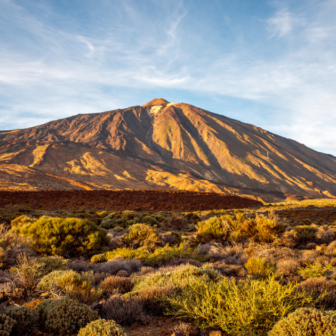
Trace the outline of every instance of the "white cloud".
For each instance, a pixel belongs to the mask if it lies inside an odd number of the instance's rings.
[[[291,33],[294,27],[303,23],[301,18],[297,18],[290,12],[286,9],[281,9],[272,17],[267,20],[268,28],[271,34],[271,36],[274,36],[283,37]]]

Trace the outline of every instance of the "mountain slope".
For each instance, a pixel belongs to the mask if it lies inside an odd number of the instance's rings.
[[[314,151],[295,141],[278,136],[255,126],[247,124],[182,103],[170,103],[163,99],[155,99],[144,105],[100,113],[79,115],[54,121],[32,128],[7,132],[0,132],[0,188],[5,189],[69,189],[73,188],[90,189],[188,189],[235,193],[258,196],[266,200],[284,197],[284,193],[315,197],[336,195],[336,157]]]

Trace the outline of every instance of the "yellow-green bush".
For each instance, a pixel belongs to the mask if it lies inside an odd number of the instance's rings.
[[[80,274],[72,270],[67,270],[63,271],[54,271],[50,273],[43,277],[37,287],[42,290],[48,290],[52,289],[60,291],[66,293],[69,298],[75,299],[80,302],[90,304],[100,297],[102,294],[102,290],[98,287],[99,288],[94,287],[95,279],[93,272],[85,272]]]
[[[199,242],[206,242],[215,239],[219,239],[224,240],[228,239],[236,242],[240,242],[244,239],[249,238],[253,241],[260,242],[271,242],[280,234],[284,231],[283,225],[279,223],[278,219],[271,214],[269,217],[261,216],[256,216],[255,218],[245,219],[244,213],[236,213],[234,217],[227,215],[223,215],[219,217],[213,217],[207,220],[198,223],[196,227],[197,231],[197,238]]]
[[[89,323],[93,321],[98,319],[98,313],[92,310],[86,305],[78,302],[79,301],[68,299],[63,299],[59,300],[49,300],[39,309],[40,305],[36,308],[40,311],[44,324],[44,328],[47,332],[58,335],[61,334],[68,335],[77,333],[80,329],[84,327]]]
[[[309,277],[307,278],[315,277],[315,278],[323,276],[331,272],[333,269],[331,265],[332,264],[325,266],[316,262],[312,264],[306,264],[306,266],[298,269],[298,273],[300,276]]]
[[[311,293],[307,293],[302,290],[298,290],[297,285],[290,282],[285,285],[281,284],[271,277],[265,280],[239,281],[240,282],[231,281],[226,278],[218,282],[205,282],[201,279],[196,279],[186,287],[182,287],[180,293],[172,297],[165,297],[165,299],[172,307],[168,313],[194,320],[196,324],[202,328],[220,328],[231,335],[265,335],[273,326],[279,320],[298,308],[308,306],[313,306],[316,302]]]
[[[39,276],[42,277],[48,274],[53,271],[58,270],[65,270],[66,266],[67,260],[60,256],[48,256],[44,257],[38,257],[37,259],[37,263],[41,264],[41,268],[39,270]]]
[[[252,275],[258,277],[266,277],[275,273],[275,264],[264,259],[256,257],[251,257],[244,265],[248,272]]]
[[[197,250],[190,247],[185,247],[183,243],[178,246],[173,246],[171,247],[167,245],[164,247],[160,247],[151,252],[144,248],[134,249],[136,250],[125,248],[119,248],[112,251],[106,252],[105,256],[107,261],[112,259],[117,256],[121,256],[125,259],[133,259],[133,258],[148,262],[155,265],[174,259],[181,258],[189,258],[201,261],[205,261],[204,257],[198,254]]]
[[[99,319],[88,324],[83,328],[79,330],[78,336],[128,336],[128,335],[122,327],[118,324],[115,321],[111,320],[108,321],[103,319]]]
[[[290,314],[286,317],[277,322],[273,328],[267,335],[272,336],[332,336],[336,335],[336,311],[322,311],[317,309],[311,308],[301,308]]]
[[[90,261],[93,263],[98,263],[105,262],[106,260],[106,258],[105,253],[101,253],[103,254],[97,254],[92,256]]]
[[[22,226],[18,226],[13,228],[16,232],[32,239],[31,247],[39,254],[70,256],[87,255],[91,255],[98,251],[109,243],[106,231],[101,229],[89,221],[76,218],[54,218],[42,217],[34,222]]]
[[[133,293],[141,291],[147,288],[156,287],[164,287],[169,286],[173,288],[179,289],[185,286],[189,285],[189,283],[195,281],[195,279],[201,279],[205,283],[211,281],[219,281],[224,277],[217,271],[209,266],[198,267],[191,265],[183,265],[175,270],[168,272],[163,273],[161,272],[157,272],[150,275],[140,276],[135,277],[131,280],[134,286]]]
[[[159,237],[158,238],[157,230],[146,224],[135,224],[131,226],[130,226],[128,230],[128,234],[125,238],[126,243],[131,243],[135,240],[137,240],[138,241],[140,246],[145,246],[150,248],[154,248],[161,243],[161,241]]]

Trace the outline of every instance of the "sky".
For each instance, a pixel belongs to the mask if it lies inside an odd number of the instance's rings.
[[[261,127],[272,132],[295,140],[321,152],[336,155],[336,0],[294,0],[288,1],[238,0],[15,0],[0,0],[0,131],[35,126],[53,120],[83,113],[99,112],[143,104],[155,98],[164,98],[171,102],[185,102],[219,114]]]

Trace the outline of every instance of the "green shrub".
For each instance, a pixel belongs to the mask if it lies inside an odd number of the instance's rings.
[[[42,311],[42,317],[44,321],[44,327],[47,332],[58,335],[63,333],[67,335],[70,334],[74,334],[78,332],[80,328],[84,328],[87,324],[93,321],[98,319],[98,313],[92,310],[86,305],[78,302],[79,301],[68,299],[63,299],[61,300],[55,300],[45,304]]]
[[[301,308],[290,314],[286,317],[277,322],[273,328],[268,334],[270,336],[332,336],[336,335],[336,311],[323,311],[312,308]]]
[[[157,245],[161,243],[161,241],[159,237],[158,238],[157,230],[152,228],[151,226],[144,224],[135,224],[131,226],[130,226],[128,230],[128,234],[125,240],[127,243],[131,243],[136,240],[137,240],[139,245],[141,246],[145,246],[150,248],[154,248],[158,246]]]
[[[127,248],[118,248],[114,250],[106,252],[105,257],[106,255],[106,260],[108,261],[116,257],[116,256],[120,256],[124,258],[125,259],[134,259],[145,260],[149,254],[149,253],[146,249],[142,248],[137,249],[135,250]]]
[[[176,289],[180,289],[196,279],[201,279],[205,283],[211,281],[218,281],[223,278],[221,274],[210,266],[206,266],[198,267],[190,265],[183,265],[172,271],[164,273],[158,272],[148,275],[141,276],[137,276],[132,279],[132,282],[134,286],[133,293],[138,292],[144,289],[154,287],[162,287],[169,286]]]
[[[101,289],[94,287],[95,279],[93,272],[87,272],[80,274],[72,270],[67,270],[63,271],[54,271],[43,277],[37,287],[42,290],[49,290],[51,289],[62,292],[66,293],[69,298],[75,299],[80,302],[90,304],[100,297],[102,293]]]
[[[308,241],[314,240],[315,237],[318,230],[318,228],[311,226],[303,225],[305,226],[298,226],[294,227],[292,231],[291,231],[293,238],[297,241],[301,243],[305,243]]]
[[[250,275],[258,277],[266,277],[275,273],[275,264],[264,259],[256,257],[251,257],[244,265]]]
[[[141,248],[134,250],[126,248],[120,248],[110,251],[106,253],[106,260],[110,260],[117,256],[121,256],[125,259],[133,259],[133,258],[148,262],[154,265],[157,265],[161,263],[166,262],[173,259],[182,258],[189,258],[201,261],[205,261],[204,257],[198,254],[197,250],[190,247],[185,247],[183,243],[178,246],[173,246],[171,247],[167,245],[164,247],[160,247],[153,251],[152,253],[145,249],[146,248]]]
[[[10,336],[11,333],[17,322],[13,319],[8,316],[4,315],[0,315],[0,335],[3,336]]]
[[[41,264],[41,268],[39,270],[39,276],[42,277],[48,274],[53,271],[58,270],[65,270],[66,266],[67,260],[60,256],[48,256],[44,257],[38,257],[37,260],[38,263]]]
[[[106,231],[99,228],[94,224],[86,220],[75,218],[54,218],[42,217],[34,222],[15,228],[16,232],[32,239],[31,247],[38,253],[45,254],[61,255],[65,257],[83,255],[91,255],[109,243]]]
[[[128,336],[128,335],[122,327],[118,324],[112,320],[107,321],[103,319],[99,319],[90,323],[83,328],[79,330],[78,336]]]
[[[91,262],[94,263],[99,263],[104,262],[106,261],[106,257],[105,253],[101,254],[97,254],[92,256],[91,258]]]
[[[196,324],[202,328],[220,328],[229,334],[236,335],[262,335],[269,331],[278,320],[300,307],[309,306],[313,306],[316,302],[312,295],[302,290],[298,290],[297,285],[290,282],[285,285],[281,285],[272,277],[264,280],[238,281],[240,282],[231,281],[226,278],[218,282],[205,282],[201,279],[196,279],[187,286],[182,288],[179,294],[172,297],[166,297],[165,299],[172,307],[168,313],[194,320]]]
[[[12,307],[7,310],[6,313],[9,317],[17,322],[12,331],[12,335],[23,336],[27,334],[30,335],[34,329],[38,321],[39,315],[37,311],[33,309],[29,309],[28,307],[21,306],[23,307]]]
[[[7,230],[3,224],[0,224],[0,269],[7,269],[16,264],[18,260],[20,254],[24,253],[28,256],[33,254],[33,251],[29,247],[30,243],[31,243],[30,239],[16,235],[14,232]]]
[[[331,272],[333,269],[331,264],[330,264],[326,266],[322,265],[317,262],[316,262],[312,264],[307,264],[304,268],[300,268],[298,269],[298,273],[300,276],[309,277],[307,278],[316,277],[320,277]]]
[[[207,220],[199,222],[196,226],[197,236],[201,242],[207,242],[216,239],[224,239],[228,238],[229,233],[234,229],[228,219],[229,216],[221,216],[219,217],[212,217]]]
[[[164,306],[162,298],[173,295],[175,291],[173,287],[169,285],[161,287],[153,286],[144,288],[138,292],[135,298],[142,304],[144,311],[148,314],[159,316],[163,314],[166,307]]]

